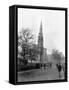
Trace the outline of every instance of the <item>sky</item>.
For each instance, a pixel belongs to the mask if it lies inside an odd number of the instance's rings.
[[[43,44],[46,49],[47,47],[47,52],[50,53],[51,53],[52,49],[56,49],[63,53],[65,56],[65,11],[54,10],[50,10],[36,9],[32,9],[18,8],[18,34],[22,29],[23,27],[24,29],[29,28],[34,33],[36,40],[36,44],[38,40],[38,34],[40,30],[40,25],[42,20],[42,24],[43,38]]]

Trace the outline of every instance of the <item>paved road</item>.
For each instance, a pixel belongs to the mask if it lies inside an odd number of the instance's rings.
[[[29,81],[34,81],[47,80],[54,80],[59,79],[59,74],[57,68],[48,68],[50,69],[45,69],[31,70],[22,72],[18,72],[18,82]],[[64,78],[63,76],[62,79]]]

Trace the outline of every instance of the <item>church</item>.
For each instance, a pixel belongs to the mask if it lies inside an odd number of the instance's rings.
[[[34,48],[38,50],[39,52],[37,56],[36,61],[34,61],[32,62],[38,63],[42,63],[40,64],[47,63],[47,50],[48,49],[44,48],[43,43],[43,31],[42,26],[42,22],[41,20],[40,27],[38,35],[38,43],[37,44],[33,44],[33,47],[31,48]]]

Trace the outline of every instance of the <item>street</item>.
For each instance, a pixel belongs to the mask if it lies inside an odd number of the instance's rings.
[[[59,74],[57,68],[51,67],[53,68],[43,69],[38,69],[36,70],[37,69],[33,70],[26,71],[18,72],[18,82],[21,82],[25,81],[23,82],[28,81],[34,81],[47,80],[55,80],[59,79]],[[62,75],[61,79],[64,79],[63,74],[63,73],[60,74]]]

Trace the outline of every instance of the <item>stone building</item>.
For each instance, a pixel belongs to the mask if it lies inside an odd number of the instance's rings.
[[[42,63],[46,63],[47,53],[46,54],[47,51],[46,50],[48,49],[44,48],[43,43],[43,38],[42,25],[42,21],[41,21],[39,34],[38,35],[38,50],[39,52],[38,59],[42,65]]]

